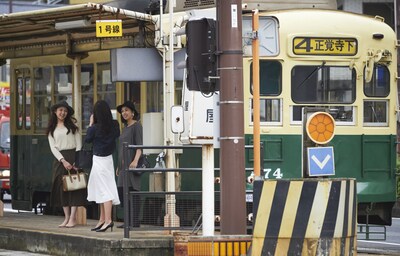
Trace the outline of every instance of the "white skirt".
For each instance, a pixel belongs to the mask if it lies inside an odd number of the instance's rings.
[[[87,190],[88,190],[88,194],[87,201],[94,201],[97,203],[103,203],[111,200],[113,205],[119,205],[120,203],[115,178],[114,171],[114,167],[112,155],[104,157],[97,156],[93,155],[93,165],[90,173]]]

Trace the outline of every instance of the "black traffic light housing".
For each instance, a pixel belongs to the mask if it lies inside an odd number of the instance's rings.
[[[190,91],[199,91],[206,94],[219,90],[218,86],[219,82],[215,79],[216,75],[217,65],[216,47],[217,49],[216,36],[216,20],[203,18],[199,20],[191,20],[186,25],[186,34],[187,40],[186,49],[187,57],[186,61],[187,75],[187,86]]]

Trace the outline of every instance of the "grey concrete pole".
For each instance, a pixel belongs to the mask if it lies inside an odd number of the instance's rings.
[[[220,152],[221,184],[221,235],[241,235],[246,234],[245,168],[244,157],[244,119],[243,86],[242,37],[242,13],[241,1],[237,0],[217,0],[218,39],[219,49],[220,54],[219,63],[220,87],[220,143],[221,147]]]

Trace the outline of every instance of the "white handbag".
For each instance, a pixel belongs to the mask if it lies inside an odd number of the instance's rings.
[[[74,170],[76,171],[76,174],[71,174],[69,170],[67,175],[63,175],[63,190],[66,191],[73,191],[77,190],[84,189],[87,187],[87,174],[84,172],[79,172],[78,170]]]

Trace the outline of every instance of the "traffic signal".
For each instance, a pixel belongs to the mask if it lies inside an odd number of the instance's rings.
[[[216,20],[203,18],[199,20],[191,20],[186,25],[186,34],[187,40],[186,49],[187,57],[186,61],[187,75],[187,86],[189,90],[202,92],[206,94],[219,90],[217,80],[215,79],[217,67],[216,48],[217,48],[216,41]]]

